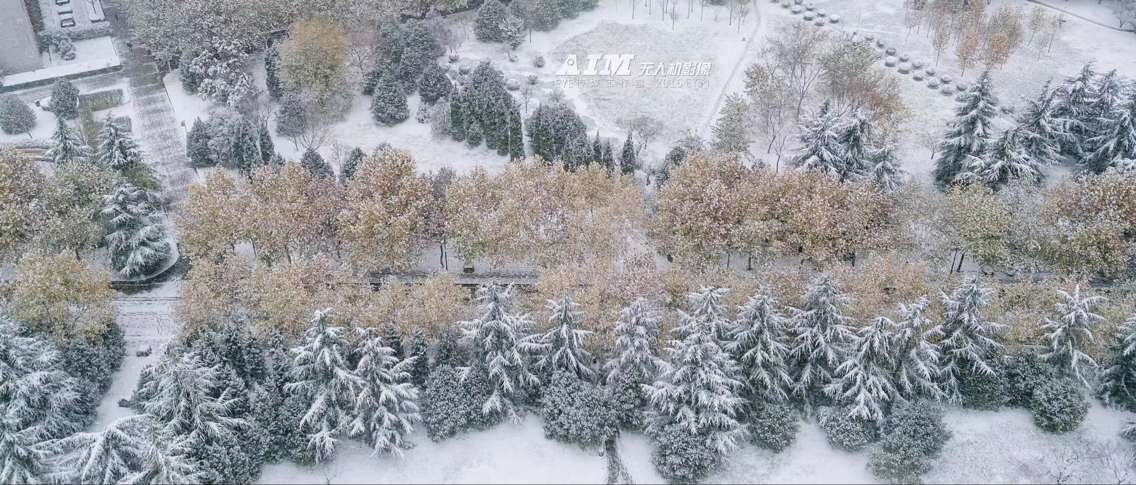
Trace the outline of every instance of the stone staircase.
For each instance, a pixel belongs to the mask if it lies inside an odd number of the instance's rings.
[[[129,81],[129,87],[137,118],[133,120],[135,133],[145,153],[145,159],[151,166],[162,182],[166,197],[175,210],[185,198],[188,188],[196,178],[185,152],[185,128],[180,126],[162,82],[162,77],[153,58],[142,49],[136,47],[130,57],[130,62],[126,71]]]

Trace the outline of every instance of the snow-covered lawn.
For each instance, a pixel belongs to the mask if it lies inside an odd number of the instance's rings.
[[[402,458],[372,456],[369,449],[355,441],[345,441],[333,463],[309,467],[286,463],[265,466],[260,483],[604,483],[607,459],[595,452],[545,439],[539,418],[531,415],[518,424],[501,424],[489,430],[469,433],[436,444],[420,433],[413,438],[417,445]],[[951,409],[944,418],[953,435],[925,480],[930,483],[1043,483],[1055,481],[1055,473],[1064,472],[1069,482],[1118,482],[1117,470],[1131,477],[1131,444],[1119,440],[1117,434],[1130,415],[1093,405],[1081,428],[1061,436],[1039,430],[1025,410],[977,411]],[[878,483],[867,467],[869,452],[848,453],[831,447],[816,424],[804,423],[793,446],[779,454],[748,445],[725,458],[721,467],[707,478],[704,483]],[[640,434],[623,435],[620,445],[621,457],[636,483],[665,483],[651,464],[652,443]],[[1117,467],[1107,464],[1105,449]]]

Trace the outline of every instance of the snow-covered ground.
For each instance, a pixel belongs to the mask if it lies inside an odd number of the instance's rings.
[[[544,439],[539,417],[529,416],[518,424],[503,424],[488,430],[464,434],[437,444],[419,433],[415,436],[416,447],[400,458],[371,456],[369,449],[353,440],[344,442],[334,462],[308,467],[286,463],[265,466],[260,483],[603,483],[606,475],[606,459],[593,451]],[[953,435],[925,478],[928,483],[1049,483],[1063,477],[1067,482],[1128,483],[1134,476],[1131,445],[1116,436],[1129,414],[1105,409],[1094,404],[1081,428],[1064,435],[1047,434],[1036,427],[1027,411],[1016,409],[993,411],[949,410],[945,420]],[[804,423],[793,446],[779,454],[748,445],[725,458],[721,467],[707,478],[704,483],[878,483],[867,467],[869,451],[850,453],[832,448],[816,424]],[[640,434],[622,436],[619,455],[636,483],[665,483],[651,464],[652,443]]]

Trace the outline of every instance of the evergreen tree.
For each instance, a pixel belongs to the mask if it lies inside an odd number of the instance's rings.
[[[913,305],[900,305],[901,318],[891,335],[892,339],[890,346],[895,356],[895,375],[894,379],[896,394],[894,401],[910,401],[922,396],[937,400],[943,398],[943,393],[938,384],[938,378],[941,373],[940,364],[941,354],[937,342],[942,336],[941,326],[932,325],[924,314],[929,304],[925,296]]]
[[[467,365],[466,351],[461,347],[461,333],[453,328],[447,328],[441,331],[435,351],[434,362],[434,368],[446,365],[457,368]]]
[[[265,445],[265,459],[271,463],[288,459],[307,463],[308,457],[303,454],[306,440],[298,425],[308,408],[299,396],[286,391],[287,384],[291,382],[292,360],[286,339],[278,331],[269,336],[264,355],[264,377],[250,400],[254,407],[254,414],[258,428],[263,429],[267,438]]]
[[[385,326],[383,337],[383,341],[386,346],[392,349],[393,356],[401,361],[405,356],[404,348],[402,342],[403,336],[399,329],[392,323]]]
[[[1047,83],[1036,99],[1029,100],[1027,108],[1018,119],[1017,131],[1019,144],[1028,158],[1040,164],[1052,165],[1059,161],[1062,142],[1068,139],[1069,120],[1058,117],[1058,104],[1056,98],[1056,92]]]
[[[236,166],[242,175],[250,177],[256,168],[265,163],[262,157],[259,142],[258,128],[246,119],[241,119],[238,126],[237,143],[234,151]]]
[[[659,334],[659,317],[644,298],[638,298],[632,304],[621,311],[621,316],[615,327],[615,345],[612,359],[605,364],[607,385],[612,391],[620,425],[630,429],[641,429],[644,424],[643,412],[649,403],[643,386],[653,382],[654,378],[666,364],[658,358],[657,345]]]
[[[847,407],[849,418],[878,423],[882,422],[896,392],[892,372],[895,365],[891,345],[892,339],[889,333],[895,325],[889,318],[880,316],[876,318],[871,324],[860,329],[856,341],[855,348],[850,357],[837,367],[835,379],[825,387],[825,392],[839,402]]]
[[[1017,128],[1011,128],[1004,131],[989,147],[987,152],[982,158],[972,157],[966,169],[957,175],[955,179],[967,183],[983,183],[996,190],[1015,180],[1026,180],[1036,184],[1040,183],[1043,177],[1037,162],[1029,157],[1028,153],[1022,145],[1020,134]]]
[[[501,31],[502,41],[512,49],[514,50],[524,42],[526,34],[525,22],[521,18],[508,14],[501,26]]]
[[[310,147],[301,155],[300,165],[313,175],[325,178],[334,178],[334,174],[331,167],[314,148]]]
[[[329,324],[330,309],[316,312],[310,327],[305,332],[301,345],[292,349],[293,364],[289,383],[285,384],[285,390],[299,397],[307,408],[298,426],[307,437],[307,448],[317,462],[324,462],[333,457],[336,444],[351,423],[354,398],[353,390],[360,385],[359,378],[350,370],[346,357],[347,343],[340,327]]]
[[[557,370],[552,375],[541,399],[541,411],[545,436],[552,439],[588,447],[595,447],[609,442],[618,432],[618,423],[616,411],[607,394],[603,389],[581,379],[574,373]]]
[[[1098,393],[1105,404],[1130,410],[1136,409],[1136,314],[1132,314],[1123,324],[1118,327],[1114,337],[1108,348],[1109,361],[1101,374],[1100,385]]]
[[[632,133],[628,132],[627,138],[622,148],[619,163],[622,173],[626,175],[634,174],[634,173],[639,167],[638,163],[636,159],[636,154],[632,137]]]
[[[162,220],[152,207],[150,193],[127,182],[111,193],[104,196],[101,215],[107,222],[109,229],[106,239],[111,258],[111,267],[127,277],[132,278],[152,273],[168,260],[172,252]]]
[[[308,123],[307,114],[303,102],[297,95],[291,94],[286,94],[281,99],[280,106],[277,112],[276,121],[276,127],[278,135],[289,137],[295,137],[303,134],[308,129]]]
[[[54,83],[51,98],[49,105],[49,110],[59,118],[67,120],[75,119],[78,115],[78,100],[79,90],[69,81],[65,79],[59,79]]]
[[[354,175],[357,170],[359,165],[365,157],[365,154],[361,148],[355,147],[349,153],[340,170],[340,180],[342,184],[346,185],[349,181],[353,179]]]
[[[78,415],[80,411],[79,384],[62,369],[61,355],[53,345],[42,337],[31,334],[0,315],[0,417],[0,483],[33,483],[48,482],[51,471],[52,440],[77,432],[85,425]]]
[[[185,440],[156,434],[156,430],[151,430],[150,438],[146,441],[145,445],[139,448],[140,453],[134,457],[138,463],[138,470],[132,475],[127,477],[125,482],[132,484],[190,484],[203,482],[206,475],[199,470],[199,464],[194,461]]]
[[[933,173],[936,183],[942,187],[954,183],[957,175],[968,167],[971,159],[979,157],[985,152],[990,135],[990,127],[996,114],[997,100],[992,93],[989,72],[984,72],[972,87],[960,97],[960,104],[955,113],[955,118],[940,145],[940,154]]]
[[[118,125],[108,113],[99,135],[97,154],[97,158],[100,163],[121,172],[128,170],[141,163],[141,154],[137,146],[129,134]]]
[[[872,145],[872,130],[871,121],[860,110],[854,110],[851,114],[839,141],[844,150],[845,179],[858,177],[869,172],[873,166],[873,156],[877,150]]]
[[[615,160],[613,151],[613,147],[611,141],[605,141],[603,148],[603,154],[601,159],[601,163],[605,166],[611,168],[615,168]]]
[[[64,471],[61,482],[88,483],[119,483],[136,473],[137,464],[147,452],[147,416],[134,415],[113,420],[102,432],[85,432],[75,434],[59,441],[55,446],[63,457],[61,467]],[[152,438],[156,441],[163,438]]]
[[[535,366],[551,376],[554,372],[560,371],[573,375],[582,380],[591,380],[593,372],[589,366],[591,355],[586,349],[586,339],[594,333],[581,328],[583,316],[579,306],[567,294],[559,300],[548,301],[549,323],[549,330],[543,334],[534,335],[532,339],[523,344],[526,351],[539,356]]]
[[[1098,135],[1091,138],[1087,141],[1087,145],[1096,148],[1085,157],[1085,163],[1088,169],[1095,173],[1102,173],[1123,159],[1136,159],[1136,91],[1134,91],[1126,103],[1100,120]]]
[[[90,150],[88,146],[81,140],[76,132],[69,126],[64,118],[58,116],[56,130],[51,137],[52,145],[45,153],[45,156],[58,166],[62,166],[74,162],[84,162],[88,159]]]
[[[403,122],[409,117],[409,112],[406,97],[398,80],[392,70],[387,69],[383,71],[375,88],[374,95],[372,99],[371,110],[373,118],[379,123],[390,126]]]
[[[13,134],[29,133],[34,127],[36,123],[36,116],[29,106],[17,97],[13,95],[0,96],[0,130],[7,134]]]
[[[351,424],[351,436],[363,436],[375,453],[389,453],[401,456],[402,450],[410,446],[406,439],[420,419],[417,403],[418,391],[410,381],[410,370],[414,365],[416,359],[412,357],[400,361],[395,352],[373,328],[360,331],[360,343],[355,352],[358,360],[354,370],[355,377],[358,381],[358,390],[355,398],[354,419]]]
[[[878,188],[886,193],[895,193],[901,186],[905,177],[905,171],[898,167],[894,155],[891,150],[886,148],[878,150],[875,154],[869,161],[872,165],[868,174],[869,178]]]
[[[507,16],[507,12],[503,4],[496,0],[488,0],[479,8],[474,23],[474,30],[477,40],[484,42],[502,42],[505,40],[504,33],[502,28]]]
[[[817,392],[830,383],[837,368],[846,358],[849,344],[854,341],[855,336],[849,325],[851,318],[842,314],[850,301],[830,277],[822,276],[808,288],[802,309],[794,309],[790,322],[790,333],[793,343],[789,354],[794,375],[793,392],[810,406]]]
[[[806,120],[801,126],[799,136],[800,148],[790,163],[800,169],[817,171],[841,181],[848,179],[852,173],[846,159],[846,149],[841,140],[844,133],[844,122],[840,114],[834,111],[830,103],[826,101],[821,107],[815,116]]]
[[[211,152],[209,147],[210,135],[207,125],[198,118],[194,122],[190,131],[188,132],[186,144],[187,148],[187,155],[193,167],[198,168],[210,167],[216,165],[216,160],[212,159]]]
[[[440,99],[449,97],[454,88],[444,69],[435,62],[430,62],[425,67],[418,81],[418,88],[422,101],[428,104],[432,105]]]
[[[410,382],[419,389],[423,389],[430,372],[430,366],[428,352],[428,346],[425,333],[419,328],[414,328],[411,334],[410,345],[406,357],[415,359],[410,369]]]
[[[466,125],[465,108],[465,94],[462,92],[455,92],[455,96],[450,101],[450,135],[456,141],[464,141],[468,129]]]
[[[490,389],[483,373],[471,372],[464,380],[458,371],[448,365],[439,365],[430,375],[420,400],[422,420],[430,440],[439,441],[471,428],[477,428],[492,422],[483,416],[481,407],[490,393]]]
[[[521,115],[517,106],[513,105],[509,115],[508,132],[508,146],[507,150],[510,160],[518,160],[524,158],[525,154],[524,143],[524,138]]]
[[[592,162],[592,149],[587,139],[586,134],[580,134],[575,138],[570,140],[562,157],[562,161],[566,169],[573,170],[586,166]]]
[[[716,330],[708,319],[695,317],[700,311],[696,310],[690,314],[680,313],[680,323],[673,331],[674,339],[669,342],[666,351],[671,364],[648,389],[654,415],[646,431],[653,436],[662,436],[672,425],[703,441],[708,448],[720,456],[737,447],[744,433],[744,426],[737,420],[745,401],[739,396],[743,384],[738,380],[740,370],[736,363],[720,345],[715,335]],[[708,306],[705,300],[714,296],[713,291],[691,294],[691,304],[695,309]]]
[[[1093,329],[1097,324],[1104,321],[1104,317],[1094,312],[1097,306],[1105,301],[1104,297],[1096,295],[1082,297],[1079,286],[1075,286],[1073,293],[1057,290],[1062,300],[1056,304],[1057,320],[1046,318],[1042,327],[1046,332],[1049,350],[1041,356],[1053,365],[1061,372],[1075,378],[1088,387],[1097,363],[1087,352],[1094,343]]]
[[[274,143],[272,140],[266,120],[257,125],[258,146],[260,157],[260,165],[270,165],[275,151]]]
[[[546,163],[565,158],[570,142],[581,136],[586,136],[586,127],[575,112],[568,106],[560,102],[549,102],[539,106],[529,118],[526,126],[528,134],[530,147],[534,155],[540,156]]]
[[[1063,141],[1062,152],[1069,156],[1080,158],[1084,156],[1086,151],[1086,142],[1092,132],[1096,122],[1092,107],[1096,99],[1095,84],[1096,73],[1091,63],[1086,63],[1077,76],[1066,79],[1056,90],[1056,105],[1055,112],[1057,117],[1068,121],[1068,135]]]
[[[977,280],[972,280],[957,289],[949,296],[941,292],[941,298],[946,309],[942,326],[943,336],[941,343],[941,363],[942,375],[941,387],[949,400],[956,401],[962,400],[960,385],[966,384],[961,380],[970,374],[984,376],[994,376],[996,372],[993,361],[1003,345],[996,340],[1003,325],[986,320],[981,314],[982,310],[989,306],[992,290],[981,287]]]
[[[280,99],[283,93],[283,89],[279,74],[279,51],[276,45],[272,45],[265,50],[265,56],[264,60],[265,66],[265,75],[266,89],[272,100]]]
[[[730,153],[748,153],[749,138],[748,129],[748,106],[744,98],[736,92],[727,97],[717,120],[712,128],[714,139],[713,145],[715,150]]]
[[[748,299],[746,303],[738,308],[738,315],[731,341],[725,346],[740,364],[744,379],[752,396],[767,403],[781,402],[788,400],[788,392],[793,384],[787,363],[789,348],[785,343],[787,320],[778,308],[779,304],[767,289],[763,289]]]
[[[1107,73],[1098,77],[1093,87],[1093,99],[1089,106],[1089,112],[1094,116],[1094,120],[1098,122],[1111,114],[1120,104],[1126,90],[1127,81],[1120,78],[1116,70],[1114,69]],[[1099,131],[1098,126],[1091,126],[1092,131]]]
[[[431,65],[437,67],[436,59],[446,52],[437,37],[419,21],[410,21],[403,25],[399,39],[402,48],[397,67],[397,73],[405,93],[412,93],[417,86],[420,78],[426,68]]]
[[[465,343],[473,350],[476,361],[474,366],[462,368],[462,379],[468,379],[471,373],[483,372],[491,390],[481,407],[482,415],[489,418],[504,416],[515,421],[519,419],[517,412],[517,401],[528,388],[538,385],[539,381],[529,368],[528,360],[522,343],[530,326],[527,315],[516,315],[511,312],[511,289],[492,286],[480,287],[477,294],[478,306],[478,315],[476,319],[460,323]]]
[[[465,138],[466,144],[471,148],[475,148],[481,145],[482,141],[483,141],[482,132],[480,125],[476,120],[469,122]]]

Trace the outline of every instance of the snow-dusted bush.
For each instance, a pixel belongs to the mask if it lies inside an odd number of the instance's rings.
[[[652,455],[652,461],[660,475],[674,483],[695,483],[704,477],[720,463],[720,455],[703,437],[691,432],[687,427],[675,424],[660,428],[650,434],[656,446]]]
[[[447,364],[434,369],[427,380],[426,387],[420,396],[421,416],[429,437],[435,441],[446,439],[468,429],[481,427],[492,423],[481,414],[481,407],[491,391],[481,372],[471,371],[466,378],[462,379],[460,372]]]
[[[944,425],[942,410],[934,405],[924,402],[914,402],[898,406],[884,424],[879,448],[872,453],[869,464],[870,468],[876,476],[898,483],[911,483],[919,481],[919,477],[931,468],[930,459],[937,455],[951,435]]]
[[[28,133],[35,126],[36,120],[35,114],[28,105],[14,95],[5,95],[0,98],[0,128],[4,133],[11,134]]]
[[[374,90],[371,106],[372,117],[379,123],[390,126],[403,122],[409,117],[406,95],[393,70],[385,69],[380,75]]]
[[[975,409],[995,410],[1006,404],[1009,397],[1006,391],[1005,381],[1000,362],[991,361],[989,366],[995,373],[986,373],[969,370],[960,373],[957,388],[959,394],[958,403],[965,407]]]
[[[49,110],[54,113],[57,117],[69,120],[78,117],[78,100],[79,90],[69,81],[65,79],[61,79],[56,81],[53,86],[51,99],[49,105]]]
[[[1060,433],[1071,431],[1077,428],[1087,415],[1088,405],[1086,398],[1082,395],[1076,383],[1070,380],[1060,379],[1046,382],[1034,390],[1033,397],[1030,406],[1035,424],[1039,427],[1049,432]]]
[[[483,42],[501,42],[505,40],[502,28],[507,16],[507,12],[503,4],[498,0],[487,0],[478,10],[474,25],[474,32],[477,39]]]
[[[1034,390],[1057,377],[1053,366],[1042,360],[1041,356],[1034,352],[1022,349],[1007,356],[1003,372],[1005,380],[1005,391],[1008,406],[1029,407],[1032,400]]]
[[[877,428],[872,422],[856,418],[850,417],[849,410],[841,408],[824,408],[819,414],[818,423],[825,434],[829,443],[838,448],[849,451],[858,451],[877,439]]]
[[[800,423],[796,410],[787,405],[777,404],[765,404],[757,406],[749,417],[750,441],[756,445],[777,452],[782,451],[790,446],[793,442],[799,429]]]
[[[554,373],[549,383],[544,389],[541,406],[545,436],[551,439],[587,446],[600,446],[619,431],[616,412],[611,401],[604,390],[581,380],[576,374],[561,370]]]

